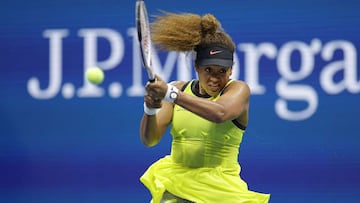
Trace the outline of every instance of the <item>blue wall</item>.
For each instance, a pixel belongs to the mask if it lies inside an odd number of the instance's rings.
[[[1,2],[0,12],[0,202],[41,202],[48,203],[97,202],[147,202],[151,196],[138,179],[150,164],[169,152],[171,139],[167,134],[157,147],[147,148],[140,143],[138,126],[142,115],[143,86],[146,82],[146,73],[141,67],[134,26],[134,1],[67,0],[57,1],[30,1],[15,0]],[[233,77],[248,82],[252,90],[250,122],[241,147],[239,160],[242,167],[241,176],[248,182],[250,189],[272,194],[271,202],[280,203],[356,202],[360,200],[360,135],[358,130],[360,109],[360,72],[359,68],[360,30],[360,1],[343,0],[265,1],[178,1],[160,0],[146,2],[150,14],[159,14],[159,10],[176,12],[213,13],[221,21],[223,26],[237,44],[236,61]],[[195,76],[191,68],[184,67],[191,59],[171,53],[156,53],[154,62],[160,74],[167,80],[189,79]],[[85,68],[96,64],[105,70],[106,80],[97,88],[84,81]]]

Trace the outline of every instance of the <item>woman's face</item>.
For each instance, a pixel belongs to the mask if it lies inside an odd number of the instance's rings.
[[[205,66],[196,66],[196,71],[198,74],[200,87],[199,85],[199,93],[202,94],[207,94],[211,96],[215,96],[216,95],[224,88],[228,81],[232,73],[232,67],[228,68],[220,66],[212,65],[209,65]]]

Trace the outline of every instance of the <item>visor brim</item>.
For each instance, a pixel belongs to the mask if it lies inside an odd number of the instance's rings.
[[[234,63],[232,60],[226,59],[222,59],[214,58],[212,59],[204,59],[197,61],[197,65],[202,66],[211,65],[215,65],[229,68],[230,66],[231,68]]]

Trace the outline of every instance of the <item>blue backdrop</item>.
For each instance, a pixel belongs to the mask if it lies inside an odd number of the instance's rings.
[[[74,203],[81,202],[107,203],[118,202],[148,202],[151,196],[138,179],[151,163],[168,153],[170,149],[170,135],[166,135],[159,145],[149,149],[142,145],[139,139],[139,124],[143,111],[143,86],[146,82],[146,74],[141,65],[134,27],[134,1],[66,0],[44,1],[13,0],[0,2],[0,202]],[[160,0],[146,2],[150,14],[159,14],[160,10],[175,12],[212,13],[221,21],[224,28],[237,44],[233,77],[248,82],[252,91],[249,126],[240,149],[241,176],[248,182],[250,189],[272,194],[271,202],[280,203],[356,202],[360,200],[360,136],[359,131],[360,73],[358,64],[360,43],[360,2],[348,0],[258,1],[220,1]],[[173,53],[154,53],[154,62],[158,73],[166,80],[187,80],[196,77],[191,66],[191,56]],[[105,70],[105,82],[96,88],[83,79],[85,69],[97,65]]]

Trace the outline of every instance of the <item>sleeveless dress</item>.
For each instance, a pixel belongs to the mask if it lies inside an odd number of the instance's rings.
[[[207,120],[177,105],[174,106],[171,132],[172,138],[172,143],[171,154],[164,157],[153,163],[141,177],[140,180],[150,191],[152,195],[152,203],[159,203],[164,192],[167,191],[177,196],[196,203],[267,203],[271,195],[250,191],[246,183],[240,178],[240,166],[238,162],[238,152],[245,128],[234,121],[228,121],[221,123],[215,123]],[[187,94],[194,96],[198,96],[193,89],[197,80],[187,82],[182,91]],[[209,100],[217,100],[221,93],[215,97],[210,97]],[[233,81],[230,80],[227,85]]]

